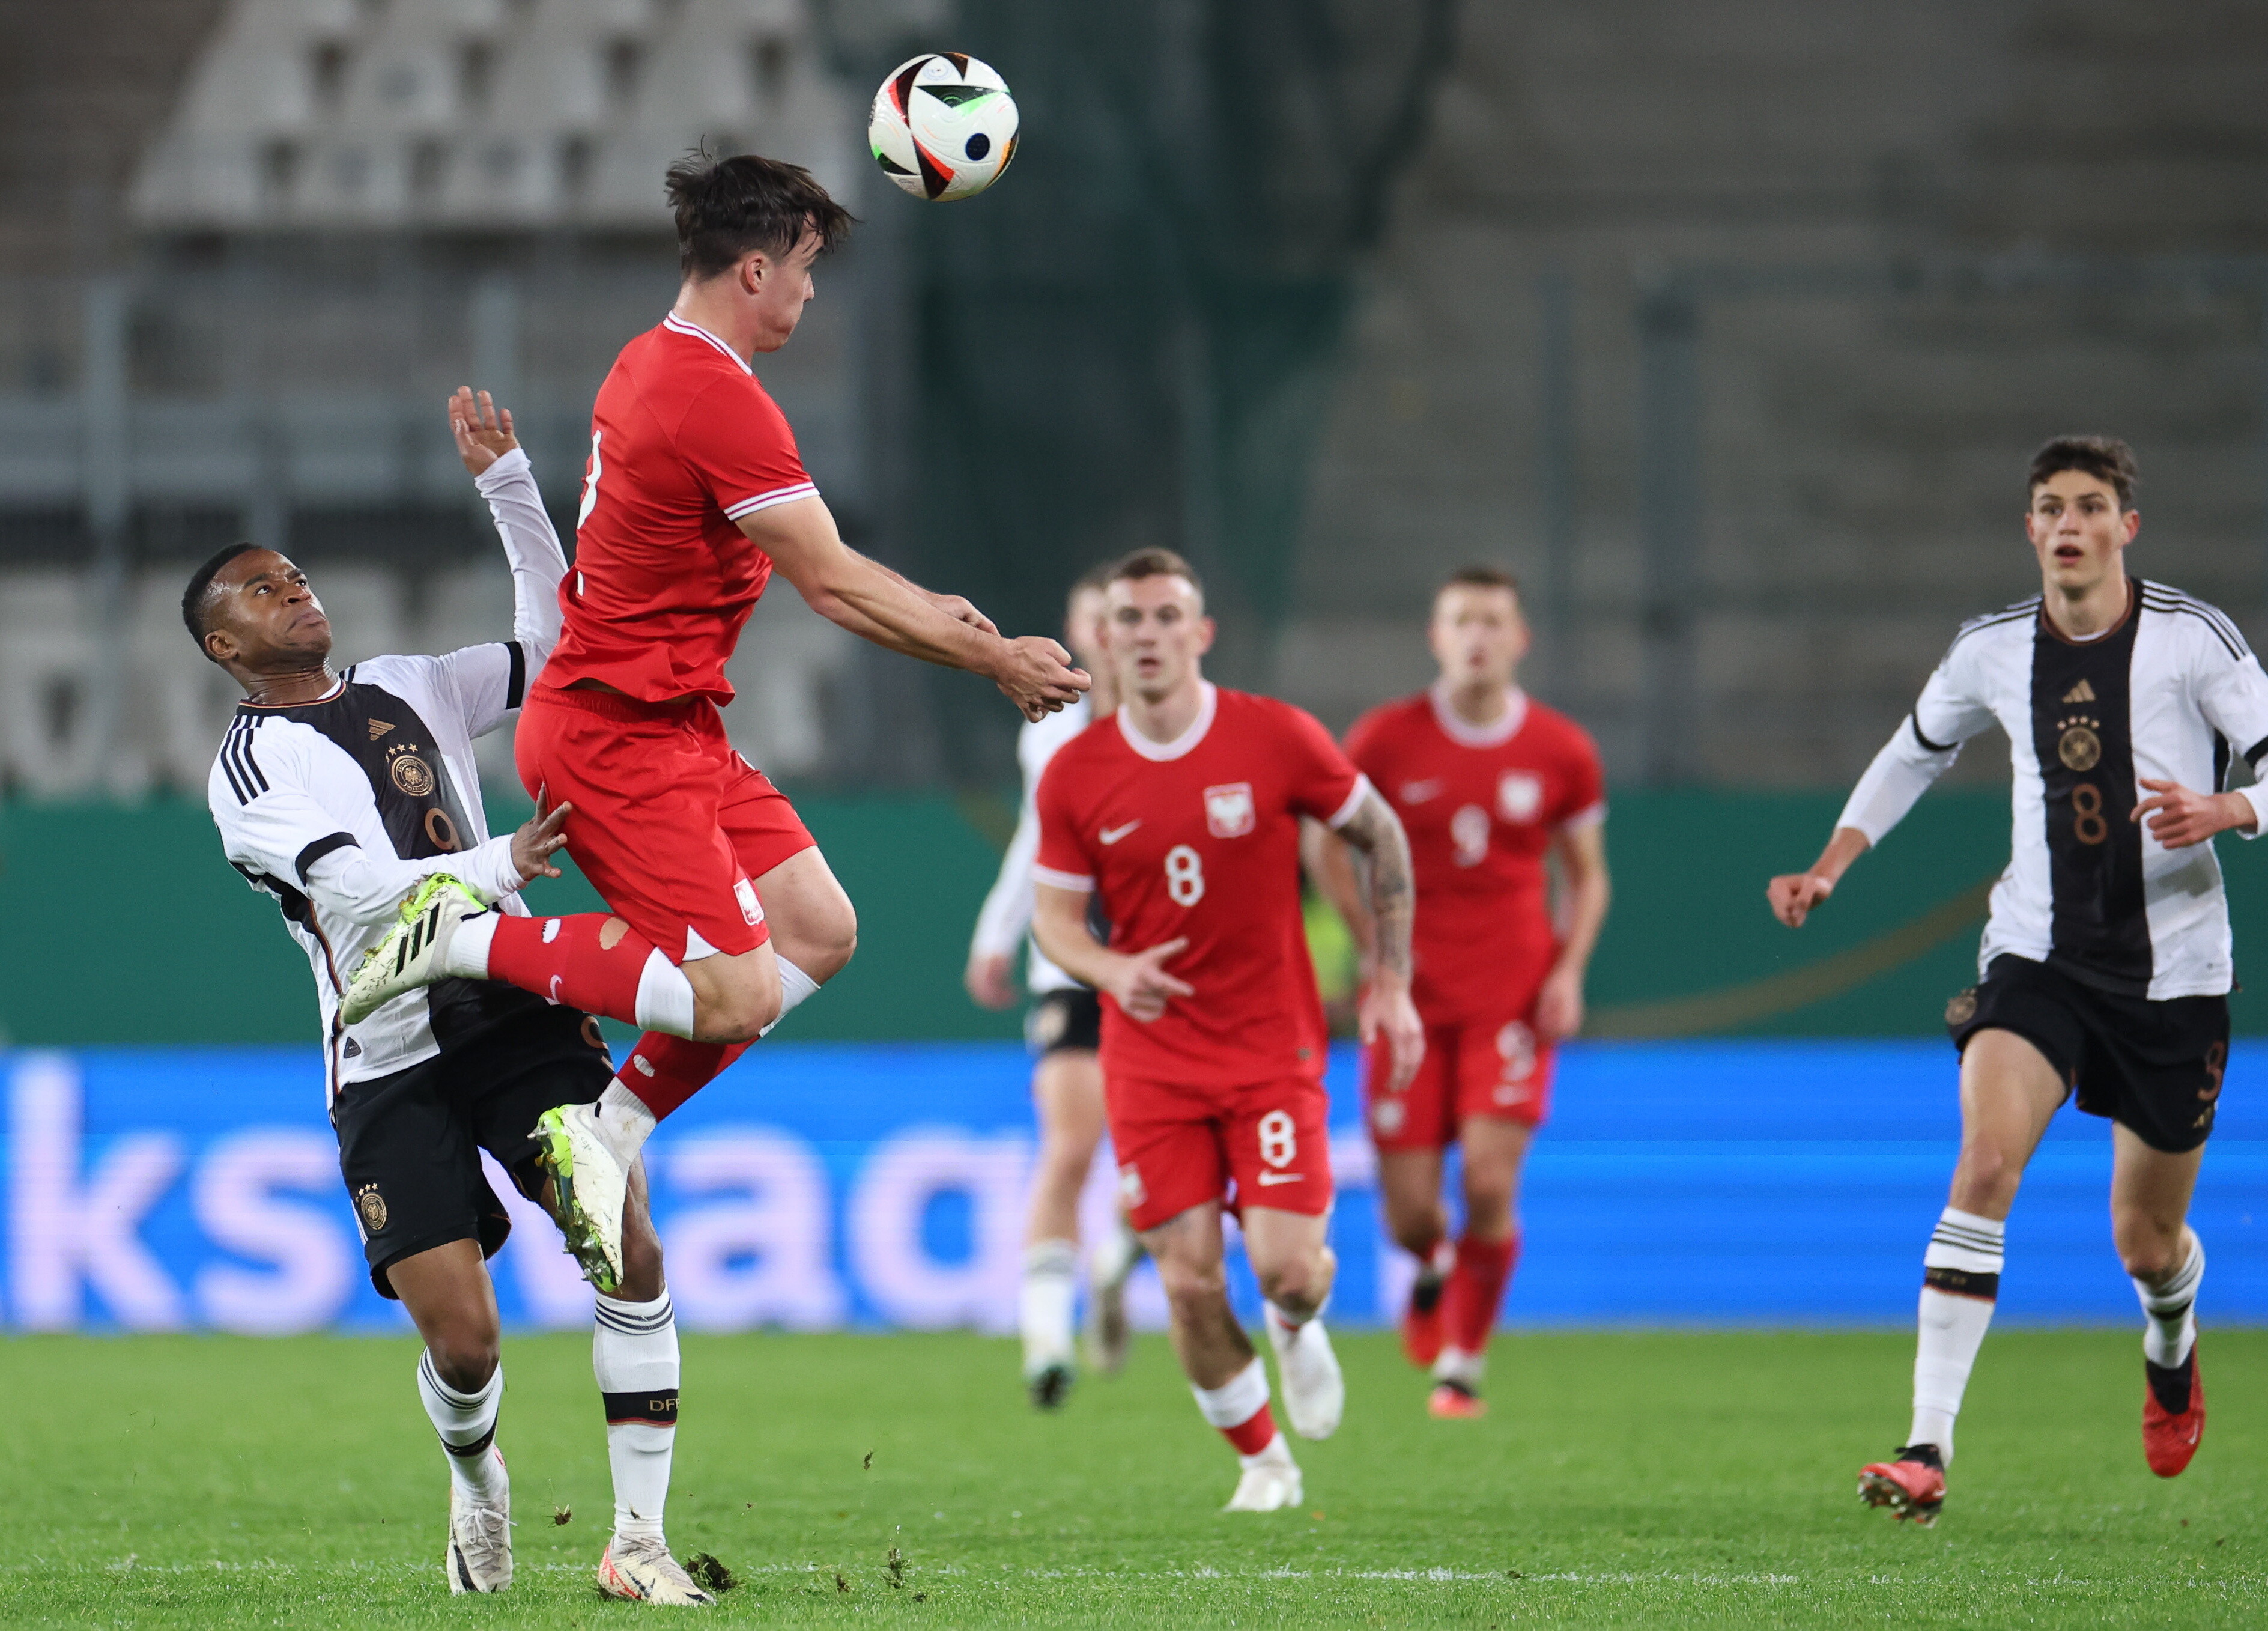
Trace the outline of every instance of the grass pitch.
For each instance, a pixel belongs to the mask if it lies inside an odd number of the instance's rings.
[[[1197,1417],[1161,1339],[1145,1339],[1123,1377],[1085,1380],[1064,1413],[1042,1418],[1021,1402],[1012,1344],[966,1336],[690,1338],[669,1531],[678,1554],[712,1552],[740,1576],[717,1617],[778,1623],[1056,1624],[2256,1625],[2267,1621],[2268,1332],[2208,1332],[2204,1355],[2213,1407],[2205,1450],[2184,1478],[2161,1483],[2140,1459],[2139,1341],[2133,1332],[2000,1332],[1990,1340],[1972,1390],[1947,1517],[1933,1532],[1900,1526],[1854,1500],[1857,1465],[1889,1450],[1904,1423],[1911,1339],[1904,1334],[1551,1334],[1500,1343],[1484,1421],[1435,1423],[1388,1337],[1342,1338],[1352,1393],[1345,1427],[1329,1443],[1299,1445],[1309,1499],[1295,1514],[1224,1517],[1234,1464]],[[12,1624],[625,1627],[664,1611],[597,1599],[589,1579],[611,1515],[603,1442],[585,1338],[509,1339],[502,1435],[514,1477],[518,1581],[501,1598],[449,1598],[439,1569],[447,1474],[412,1389],[413,1343],[394,1339],[18,1339],[0,1347],[9,1545],[0,1619]]]

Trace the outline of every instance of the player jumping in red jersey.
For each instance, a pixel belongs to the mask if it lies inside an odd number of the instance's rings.
[[[406,904],[403,925],[352,980],[345,1007],[360,1010],[446,976],[497,978],[646,1030],[600,1103],[547,1112],[538,1135],[571,1218],[577,1258],[603,1291],[619,1277],[622,1200],[630,1164],[653,1126],[847,962],[857,934],[852,906],[786,798],[731,748],[718,710],[733,697],[725,665],[776,566],[820,614],[887,649],[990,676],[1031,718],[1077,698],[1087,683],[1052,638],[1007,639],[964,599],[932,594],[846,547],[802,462],[786,419],[753,373],[750,358],[785,344],[814,293],[813,262],[847,231],[850,218],[803,169],[760,158],[693,156],[668,170],[684,277],[664,323],[625,345],[596,398],[574,565],[561,586],[563,634],[522,713],[515,754],[527,791],[564,820],[569,849],[612,912],[508,919],[438,877]]]
[[[1319,1317],[1336,1267],[1325,1232],[1333,1191],[1328,1153],[1325,1025],[1302,928],[1299,851],[1300,817],[1314,817],[1368,853],[1378,970],[1362,1004],[1362,1032],[1391,1050],[1397,1084],[1417,1069],[1424,1037],[1408,992],[1411,888],[1409,851],[1395,815],[1312,716],[1274,699],[1218,689],[1203,680],[1199,664],[1215,633],[1195,572],[1173,552],[1145,549],[1116,565],[1108,583],[1107,650],[1123,701],[1118,712],[1062,746],[1041,781],[1034,930],[1042,951],[1070,975],[1103,993],[1101,1046],[1107,1113],[1129,1217],[1157,1263],[1168,1301],[1173,1340],[1202,1413],[1238,1450],[1244,1470],[1227,1510],[1273,1510],[1301,1500],[1302,1477],[1272,1419],[1265,1370],[1230,1308],[1224,1270],[1221,1211],[1235,1209],[1267,1306],[1265,1317],[1293,1428],[1309,1438],[1329,1437],[1344,1413],[1344,1378]],[[1096,895],[1112,927],[1107,947],[1088,930],[1087,905]]]
[[[1403,1088],[1385,1050],[1373,1045],[1366,1060],[1366,1095],[1389,1230],[1421,1266],[1403,1324],[1404,1347],[1413,1362],[1432,1367],[1432,1414],[1476,1416],[1486,1345],[1520,1249],[1515,1198],[1527,1149],[1548,1111],[1556,1042],[1580,1030],[1585,971],[1609,906],[1609,886],[1603,850],[1603,780],[1595,746],[1579,725],[1526,697],[1514,680],[1529,640],[1513,579],[1491,568],[1458,572],[1436,594],[1428,638],[1441,675],[1429,691],[1377,708],[1355,724],[1346,749],[1403,821],[1413,856],[1418,899],[1412,994],[1426,1030],[1423,1066]],[[1369,958],[1376,936],[1343,845],[1323,844],[1316,871]],[[1441,1194],[1445,1147],[1462,1142],[1465,1231],[1452,1245]],[[1545,857],[1556,859],[1564,886],[1562,924],[1554,927]]]

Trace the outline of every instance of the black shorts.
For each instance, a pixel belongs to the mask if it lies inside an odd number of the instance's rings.
[[[1025,1032],[1028,1050],[1035,1058],[1043,1058],[1058,1051],[1071,1050],[1092,1052],[1099,1050],[1101,1010],[1098,993],[1082,986],[1049,991],[1035,998],[1026,1015]]]
[[[2116,1120],[2160,1152],[2183,1153],[2200,1147],[2211,1134],[2227,1060],[2230,1023],[2226,996],[2194,996],[2156,1000],[2105,993],[2040,963],[2012,956],[1995,957],[1980,985],[1953,998],[1947,1013],[1948,1030],[1958,1049],[1982,1029],[2003,1030],[2022,1037],[2037,1047],[2075,1093],[2081,1111]]]
[[[476,1238],[485,1258],[500,1250],[510,1231],[510,1218],[482,1173],[478,1151],[487,1148],[527,1199],[538,1199],[544,1179],[529,1135],[542,1111],[563,1103],[595,1102],[612,1077],[611,1061],[595,1022],[572,1008],[545,1007],[501,1022],[436,1057],[383,1078],[344,1084],[333,1104],[332,1120],[339,1142],[342,1173],[354,1208],[373,1285],[382,1296],[397,1299],[385,1272],[392,1262],[453,1241]]]

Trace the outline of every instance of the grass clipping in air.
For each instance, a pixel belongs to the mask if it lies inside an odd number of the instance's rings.
[[[1892,1450],[1904,1428],[1912,1347],[1908,1333],[1513,1334],[1491,1352],[1486,1420],[1437,1422],[1425,1414],[1425,1382],[1384,1335],[1341,1334],[1351,1397],[1344,1427],[1324,1444],[1294,1439],[1307,1502],[1279,1515],[1220,1515],[1237,1477],[1233,1455],[1200,1420],[1160,1339],[1144,1338],[1123,1376],[1084,1378],[1065,1410],[1042,1415],[1024,1402],[1013,1343],[960,1335],[684,1337],[684,1407],[666,1521],[672,1547],[720,1598],[714,1618],[777,1625],[904,1615],[942,1625],[1609,1624],[1676,1627],[1843,1625],[2243,1626],[2268,1621],[2268,1334],[2206,1329],[2201,1350],[2213,1405],[2203,1450],[2183,1478],[2159,1481],[2141,1460],[2139,1332],[1996,1332],[1977,1369],[1943,1520],[1926,1533],[1859,1506],[1857,1468]],[[19,1411],[0,1444],[0,1466],[17,1492],[7,1621],[146,1626],[532,1626],[623,1622],[647,1611],[599,1603],[592,1583],[605,1526],[544,1521],[567,1509],[612,1510],[602,1417],[583,1335],[506,1338],[512,1382],[498,1427],[517,1502],[516,1583],[498,1599],[451,1602],[440,1568],[448,1474],[411,1386],[411,1339],[17,1337],[5,1350],[14,1397],[74,1405]]]

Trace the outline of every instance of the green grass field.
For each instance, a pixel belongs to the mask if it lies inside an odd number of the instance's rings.
[[[2139,1345],[2132,1332],[2013,1332],[1991,1339],[1972,1390],[1948,1516],[1932,1532],[1902,1527],[1854,1501],[1856,1465],[1889,1449],[1903,1426],[1911,1338],[1885,1334],[1550,1334],[1501,1343],[1485,1421],[1434,1423],[1388,1338],[1344,1338],[1352,1399],[1334,1441],[1300,1447],[1309,1499],[1296,1514],[1224,1517],[1233,1462],[1198,1419],[1160,1339],[1146,1339],[1122,1378],[1086,1381],[1064,1413],[1042,1419],[1020,1401],[1011,1344],[966,1336],[687,1338],[684,1414],[668,1527],[677,1552],[711,1551],[739,1573],[722,1618],[791,1623],[1035,1624],[2257,1625],[2268,1620],[2268,1402],[2260,1391],[2268,1332],[2209,1332],[2210,1433],[2197,1465],[2171,1484],[2151,1477],[2139,1454]],[[502,1598],[449,1598],[438,1568],[446,1473],[411,1386],[414,1345],[400,1339],[16,1339],[0,1347],[10,1554],[0,1621],[147,1626],[622,1625],[664,1611],[600,1601],[589,1583],[611,1507],[586,1339],[512,1339],[501,1437],[514,1472],[519,1580]]]

